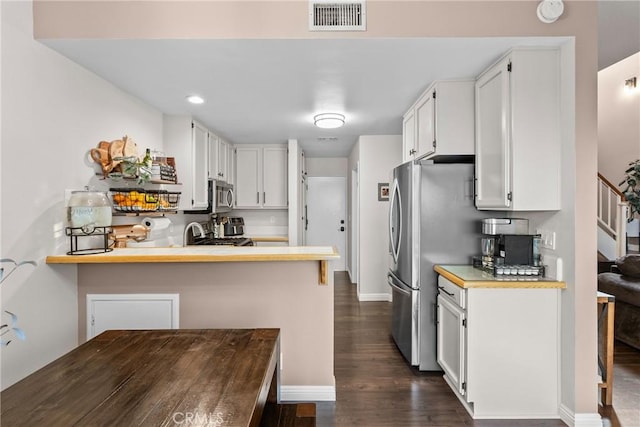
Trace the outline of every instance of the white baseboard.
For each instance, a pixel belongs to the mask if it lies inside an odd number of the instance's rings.
[[[580,413],[576,414],[566,406],[561,404],[559,410],[561,420],[566,424],[571,427],[603,427],[603,423],[600,414],[596,413]]]
[[[335,386],[292,386],[280,385],[280,397],[281,401],[291,402],[296,401],[314,402],[323,401],[336,401],[336,391]]]
[[[369,293],[365,294],[361,293],[358,296],[358,300],[362,302],[365,301],[380,301],[391,302],[391,294],[383,293]]]

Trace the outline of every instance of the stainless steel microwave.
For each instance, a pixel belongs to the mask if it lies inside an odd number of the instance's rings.
[[[212,180],[212,194],[210,195],[211,209],[211,213],[222,213],[231,211],[233,209],[235,202],[234,185],[222,181]]]

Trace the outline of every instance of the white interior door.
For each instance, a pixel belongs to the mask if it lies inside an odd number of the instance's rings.
[[[344,271],[346,266],[346,237],[347,233],[346,214],[346,177],[308,177],[307,208],[308,225],[306,235],[306,241],[308,246],[336,246],[341,258],[334,263],[335,270]]]

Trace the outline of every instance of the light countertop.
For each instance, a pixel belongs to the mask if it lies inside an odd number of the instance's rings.
[[[251,236],[250,239],[256,242],[285,242],[285,243],[289,241],[288,236]]]
[[[567,288],[565,282],[543,277],[533,276],[494,276],[482,270],[469,265],[436,265],[434,268],[435,271],[455,284],[463,288],[560,288],[562,289]]]
[[[211,262],[240,262],[263,261],[326,261],[336,259],[340,257],[335,247],[321,246],[275,246],[271,247],[245,246],[236,247],[232,246],[188,246],[186,247],[139,248],[125,248],[115,249],[110,252],[88,255],[53,255],[46,258],[46,264],[85,264],[108,263],[176,263]]]

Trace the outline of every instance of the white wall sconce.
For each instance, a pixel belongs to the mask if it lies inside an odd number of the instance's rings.
[[[345,116],[341,114],[335,113],[322,113],[314,116],[314,123],[316,127],[329,129],[338,128],[344,125],[345,121]]]
[[[540,21],[544,23],[553,23],[563,14],[564,10],[564,5],[562,0],[544,0],[539,3],[537,10],[537,15]]]
[[[637,77],[633,77],[626,80],[625,81],[625,88],[627,91],[631,91],[637,88]]]

